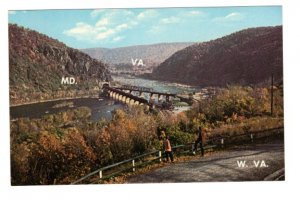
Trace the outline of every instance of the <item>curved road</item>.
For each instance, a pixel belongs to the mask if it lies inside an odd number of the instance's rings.
[[[264,144],[253,144],[242,146],[236,146],[221,152],[216,152],[209,156],[200,157],[196,156],[193,160],[185,162],[181,162],[167,165],[167,166],[146,173],[128,177],[126,183],[165,183],[188,182],[204,182],[237,181],[249,181],[272,180],[284,180],[284,148],[283,141],[273,141],[272,143]]]

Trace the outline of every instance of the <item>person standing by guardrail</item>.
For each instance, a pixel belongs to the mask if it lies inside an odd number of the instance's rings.
[[[204,156],[203,141],[202,133],[202,129],[200,125],[199,128],[197,132],[197,138],[195,142],[194,147],[193,154],[197,153],[196,152],[198,143],[199,143],[201,152],[201,155]]]
[[[174,161],[173,156],[171,144],[169,138],[169,136],[167,135],[165,140],[164,142],[164,146],[166,158],[167,163],[169,160],[169,156],[172,163]]]

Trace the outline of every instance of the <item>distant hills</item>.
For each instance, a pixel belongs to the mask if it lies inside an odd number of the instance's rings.
[[[238,84],[245,85],[262,83],[270,79],[272,73],[276,80],[282,82],[283,77],[282,32],[282,26],[252,28],[246,29],[215,40],[199,43],[166,43],[125,47],[112,49],[106,49],[100,48],[79,50],[68,47],[64,44],[43,34],[15,25],[9,24],[9,66],[10,100],[11,105],[69,97],[80,97],[98,92],[100,82],[111,80],[111,76],[106,62],[116,68],[125,69],[132,68],[131,59],[143,59],[144,64],[154,68],[153,73],[146,74],[142,77],[160,80],[202,86],[225,86],[229,84]],[[62,77],[74,77],[77,84],[62,84]]]
[[[103,61],[117,68],[132,68],[132,63],[131,59],[142,59],[144,64],[148,67],[154,67],[158,65],[170,56],[177,51],[182,49],[193,44],[188,42],[184,43],[163,43],[147,45],[130,46],[126,47],[108,49],[106,48],[100,48],[80,49],[89,55],[93,58]]]
[[[68,97],[76,97],[89,94],[98,87],[98,83],[102,81],[110,80],[111,76],[108,70],[108,66],[84,53],[75,49],[68,47],[64,44],[56,40],[32,30],[26,29],[15,25],[9,24],[9,72],[10,94],[10,101],[11,105]],[[62,84],[62,77],[73,77],[77,84]]]
[[[195,44],[178,51],[163,62],[150,74],[144,77],[161,80],[201,86],[225,86],[228,84],[240,84],[244,85],[261,83],[269,79],[272,73],[276,80],[282,80],[283,74],[282,37],[282,26],[264,27],[246,29],[215,40]]]

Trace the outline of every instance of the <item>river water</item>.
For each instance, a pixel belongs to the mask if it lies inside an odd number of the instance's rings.
[[[119,82],[123,84],[127,84],[131,85],[144,87],[153,88],[154,91],[157,91],[167,93],[190,93],[196,91],[200,89],[199,87],[195,87],[181,84],[166,82],[154,80],[150,80],[146,79],[133,77],[129,76],[112,76],[113,80]]]
[[[65,111],[69,109],[74,109],[80,107],[87,107],[91,109],[91,118],[93,121],[97,121],[102,118],[108,119],[112,118],[111,112],[116,109],[124,107],[122,103],[117,102],[107,99],[87,98],[78,98],[80,99],[75,99],[61,100],[44,102],[18,106],[10,107],[10,115],[11,119],[26,117],[33,118],[40,118],[44,115],[49,114],[53,114]],[[69,104],[73,106],[66,106],[56,107],[60,104]]]
[[[39,118],[47,114],[53,114],[72,109],[84,106],[91,109],[91,118],[94,122],[101,118],[110,119],[112,118],[112,111],[118,108],[123,108],[125,105],[119,102],[114,101],[109,99],[85,98],[80,98],[78,99],[73,99],[52,101],[23,105],[10,107],[10,115],[11,119],[15,119],[24,117],[35,118]],[[155,91],[174,93],[189,93],[197,90],[198,88],[181,85],[174,83],[170,83],[158,81],[139,78],[133,78],[129,76],[114,76],[113,79],[118,82],[122,84],[128,84],[138,86],[154,88],[152,89]],[[56,106],[60,104],[66,104],[66,106]]]

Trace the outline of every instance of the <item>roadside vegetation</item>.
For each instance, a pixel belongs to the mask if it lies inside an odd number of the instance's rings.
[[[228,88],[222,89],[213,97],[194,104],[193,108],[186,113],[189,120],[190,120],[194,127],[201,126],[206,130],[206,136],[213,136],[217,134],[221,135],[225,134],[230,135],[259,131],[279,127],[283,127],[283,118],[284,114],[283,109],[283,91],[279,88],[274,88],[273,107],[273,113],[271,114],[271,103],[270,89],[263,87],[254,88],[250,87],[230,86]]]
[[[162,111],[150,113],[141,107],[132,107],[122,110],[115,110],[112,121],[102,119],[97,122],[90,121],[91,111],[84,107],[52,115],[47,115],[40,119],[34,119],[22,118],[11,122],[11,173],[12,185],[62,184],[68,184],[80,178],[90,172],[104,166],[136,156],[157,149],[161,149],[164,137],[169,134],[172,145],[183,144],[193,142],[196,136],[196,131],[199,126],[203,127],[205,140],[220,135],[232,135],[274,128],[283,127],[283,101],[282,90],[278,89],[274,91],[274,113],[270,117],[270,91],[266,88],[255,88],[235,86],[231,86],[221,90],[213,97],[195,104],[191,110],[177,115]]]

